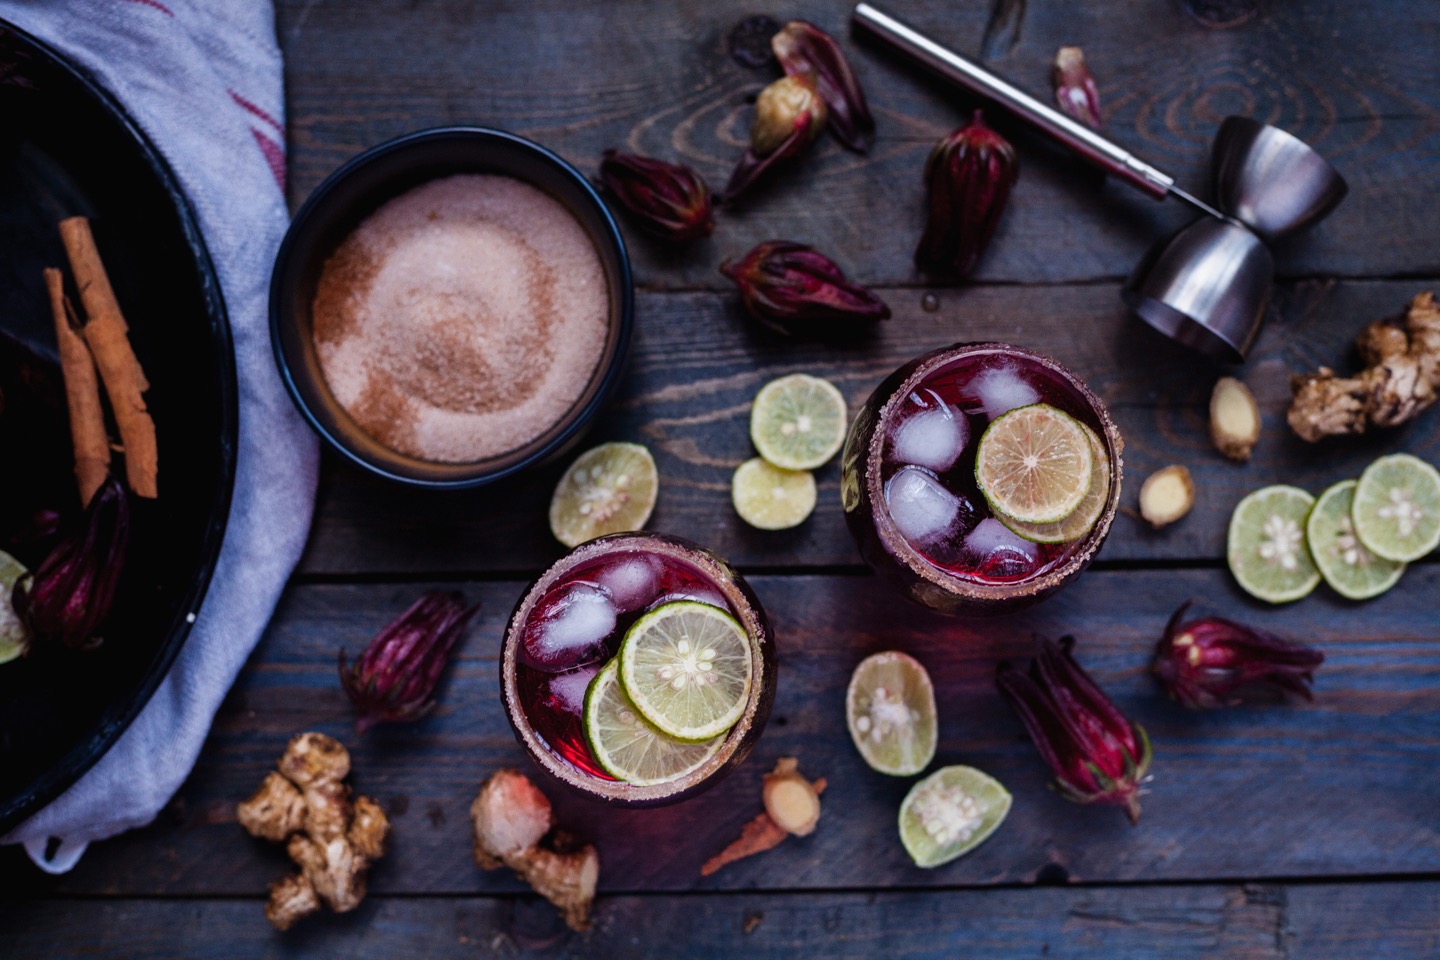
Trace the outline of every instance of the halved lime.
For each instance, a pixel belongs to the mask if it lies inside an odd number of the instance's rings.
[[[1353,495],[1358,481],[1347,480],[1331,486],[1319,496],[1306,523],[1306,534],[1311,556],[1327,584],[1343,597],[1356,600],[1367,599],[1383,593],[1396,583],[1407,566],[1403,563],[1377,557],[1362,544],[1356,535],[1351,513]]]
[[[657,498],[659,478],[653,458],[647,448],[636,443],[609,442],[588,450],[577,458],[556,487],[550,506],[549,517],[552,534],[569,548],[599,536],[641,529],[649,519]]]
[[[12,604],[12,594],[16,582],[28,573],[27,569],[8,553],[0,551],[0,664],[15,660],[28,650],[30,642],[30,633],[21,621]]]
[[[668,736],[687,741],[708,740],[728,730],[740,719],[749,696],[753,670],[751,642],[743,627],[731,615],[710,605],[689,600],[664,604],[645,614],[628,629],[618,655],[620,680],[627,695],[643,716]]]
[[[1376,459],[1362,474],[1355,489],[1352,512],[1356,533],[1362,543],[1375,555],[1388,560],[1407,562],[1420,559],[1440,545],[1440,472],[1432,465],[1409,454],[1394,454]]]
[[[1090,439],[1094,467],[1092,471],[1090,487],[1077,508],[1067,517],[1052,523],[1028,523],[1013,519],[1002,513],[996,513],[997,518],[1013,532],[1030,541],[1044,543],[1059,543],[1077,540],[1085,536],[1096,524],[1105,510],[1109,497],[1112,477],[1109,459],[1100,440],[1090,428],[1082,423],[1080,425]]]
[[[738,467],[732,478],[732,502],[737,513],[748,524],[762,530],[788,529],[801,523],[813,512],[817,499],[817,489],[813,475],[805,470],[790,470],[777,467],[762,458],[753,458]]]
[[[773,465],[790,470],[812,470],[824,465],[842,448],[847,428],[847,405],[842,393],[829,381],[805,374],[794,374],[774,380],[762,387],[753,401],[750,423],[751,439],[758,452]]]
[[[594,757],[606,772],[620,780],[642,786],[673,781],[701,765],[718,751],[725,741],[723,735],[701,742],[685,742],[669,737],[646,721],[635,708],[618,681],[618,658],[613,658],[591,681],[585,696],[583,722],[586,741]]]
[[[1274,603],[1297,600],[1309,594],[1321,579],[1307,546],[1305,531],[1306,520],[1316,499],[1303,490],[1288,485],[1272,485],[1253,492],[1241,500],[1232,514],[1228,530],[1227,557],[1229,568],[1240,586],[1254,597]]]
[[[872,769],[889,775],[910,776],[921,772],[933,759],[937,742],[937,713],[932,683],[924,667],[910,655],[896,651],[887,651],[868,656],[854,670],[847,692],[846,707],[849,732],[858,751]]]
[[[1074,418],[1047,404],[1035,404],[1008,411],[991,423],[982,436],[977,451],[975,473],[978,486],[995,512],[1025,523],[1045,524],[1061,521],[1076,511],[1091,489],[1095,458],[1086,428]]]
[[[902,803],[899,815],[899,829],[902,843],[916,865],[923,868],[936,867],[962,856],[986,840],[1004,820],[1011,806],[1011,795],[997,780],[972,767],[958,765],[945,767],[915,784]]]

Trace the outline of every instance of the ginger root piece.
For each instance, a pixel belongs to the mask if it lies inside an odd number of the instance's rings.
[[[1146,479],[1141,488],[1139,496],[1141,516],[1157,530],[1180,519],[1188,513],[1194,503],[1194,484],[1188,469],[1181,465],[1172,465],[1161,469]]]
[[[1432,405],[1440,395],[1440,307],[1431,291],[1414,296],[1404,317],[1372,321],[1357,338],[1356,347],[1367,367],[1353,377],[1339,377],[1326,366],[1315,372],[1292,377],[1293,399],[1286,419],[1297,435],[1312,443],[1326,436],[1363,433],[1368,426],[1391,427],[1408,421]]]
[[[1252,393],[1242,381],[1227,376],[1219,378],[1213,389],[1210,404],[1210,435],[1217,450],[1230,459],[1242,462],[1248,461],[1260,434],[1261,420],[1258,406]]]
[[[501,769],[485,780],[471,808],[475,860],[482,869],[493,870],[507,865],[534,890],[560,909],[567,926],[579,932],[590,928],[590,911],[598,884],[599,859],[593,845],[575,846],[564,834],[554,828],[551,804],[545,796],[523,773],[513,769]]]
[[[781,757],[773,771],[765,776],[762,797],[766,809],[744,825],[740,837],[701,866],[701,876],[710,876],[726,865],[773,848],[790,835],[804,836],[813,832],[820,816],[819,797],[828,785],[824,777],[809,782],[798,771],[798,760],[792,757]]]
[[[304,733],[293,737],[277,766],[278,772],[269,773],[256,793],[237,807],[237,819],[252,836],[275,841],[287,841],[287,852],[300,870],[271,885],[265,913],[268,920],[281,931],[325,905],[336,912],[352,911],[363,900],[366,888],[365,875],[370,864],[382,856],[390,824],[383,811],[370,797],[358,796],[352,802],[350,788],[342,782],[351,769],[348,751],[336,740],[319,733]]]

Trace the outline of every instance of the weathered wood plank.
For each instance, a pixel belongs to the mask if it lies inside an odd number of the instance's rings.
[[[1404,587],[1361,607],[1318,596],[1282,610],[1254,610],[1218,571],[1090,573],[1080,584],[1027,614],[985,622],[948,621],[907,606],[872,577],[756,577],[754,584],[777,628],[782,673],[771,724],[748,764],[708,793],[679,806],[649,811],[609,810],[571,796],[554,796],[563,819],[594,839],[602,852],[602,889],[612,893],[699,889],[860,889],[1053,881],[1242,880],[1297,876],[1414,874],[1440,870],[1440,827],[1431,814],[1440,785],[1440,658],[1431,598],[1440,586],[1440,565],[1411,570]],[[377,892],[413,894],[515,891],[512,878],[479,872],[470,861],[467,809],[480,780],[499,765],[527,765],[498,704],[497,641],[521,584],[494,581],[464,588],[484,604],[435,715],[414,727],[381,728],[358,740],[335,676],[334,649],[358,644],[418,593],[419,585],[309,586],[290,590],[271,629],[222,710],[194,774],[158,824],[92,849],[74,873],[40,888],[62,893],[205,896],[254,894],[286,869],[280,847],[250,840],[233,821],[233,804],[253,790],[294,732],[319,728],[354,747],[357,787],[381,800],[394,816],[396,846],[372,877]],[[863,655],[886,647],[910,650],[930,668],[941,707],[939,764],[965,762],[989,771],[1014,791],[1015,808],[996,838],[949,867],[925,872],[911,866],[895,835],[894,816],[910,781],[873,774],[857,757],[843,726],[843,699],[851,668]],[[1154,782],[1138,829],[1115,810],[1076,807],[1045,789],[1042,764],[992,684],[996,662],[1029,654],[1034,633],[1077,635],[1080,659],[1156,741]],[[1195,715],[1164,701],[1146,674],[1151,647],[1173,607],[1192,596],[1219,610],[1317,644],[1330,658],[1319,675],[1316,703]],[[729,842],[758,808],[759,779],[778,755],[798,755],[808,773],[829,777],[824,820],[815,835],[700,880],[699,863]],[[17,892],[37,889],[33,870],[5,870]]]
[[[1267,960],[1286,956],[1279,943],[1283,891],[1272,888],[1185,887],[1164,889],[1018,890],[908,894],[726,895],[601,898],[593,931],[581,935],[563,929],[550,906],[530,898],[398,899],[373,898],[352,914],[311,919],[283,936],[265,927],[259,903],[247,901],[50,901],[0,907],[9,958],[123,957],[127,960],[341,956],[351,960],[493,956],[624,958],[651,956],[789,958],[797,956],[837,958],[1011,958],[1051,955],[1084,960],[1196,960],[1219,956],[1232,960]],[[1437,921],[1397,896],[1384,904],[1433,934]],[[1398,960],[1427,955],[1412,951],[1385,954]],[[83,912],[85,924],[71,922]]]
[[[1385,884],[1346,889],[1323,884],[1290,888],[1285,895],[1286,941],[1289,956],[1309,960],[1440,956],[1440,885],[1429,883]]]
[[[1270,482],[1290,482],[1317,492],[1336,480],[1356,475],[1376,455],[1398,447],[1440,462],[1440,415],[1433,411],[1403,430],[1313,448],[1294,437],[1284,422],[1291,372],[1349,363],[1350,341],[1367,320],[1397,313],[1425,283],[1397,281],[1293,284],[1280,292],[1264,335],[1242,372],[1263,405],[1265,431],[1250,465],[1227,462],[1210,446],[1207,429],[1209,391],[1222,369],[1171,343],[1124,313],[1114,284],[1051,288],[981,287],[944,295],[936,313],[924,312],[919,291],[886,291],[897,315],[865,343],[841,345],[790,342],[748,326],[733,296],[707,293],[643,295],[639,301],[638,338],[622,395],[597,425],[593,439],[639,440],[653,448],[662,477],[662,491],[650,528],[696,538],[743,566],[846,565],[860,562],[841,515],[837,463],[819,470],[820,503],[815,515],[797,530],[768,534],[748,529],[734,514],[729,495],[730,473],[753,453],[748,434],[749,402],[763,382],[788,372],[807,371],[830,377],[846,395],[853,413],[886,374],[914,355],[957,340],[1007,340],[1041,350],[1062,360],[1106,400],[1124,433],[1128,496],[1100,559],[1130,561],[1220,559],[1230,511],[1243,494]],[[447,495],[398,489],[332,460],[323,486],[315,528],[302,569],[316,574],[536,571],[561,553],[545,521],[548,500],[563,463],[491,488]],[[1189,466],[1198,484],[1197,504],[1189,518],[1157,534],[1133,513],[1140,482],[1152,471],[1175,461]]]
[[[692,2],[677,6],[618,3],[579,5],[560,0],[514,3],[286,0],[278,5],[279,34],[288,62],[291,198],[298,203],[338,164],[368,146],[421,127],[461,123],[491,124],[538,139],[589,172],[605,147],[618,146],[686,160],[718,187],[743,148],[750,115],[746,102],[770,76],[743,69],[724,55],[724,36],[753,5]],[[1239,111],[1279,124],[1315,144],[1349,179],[1352,194],[1329,220],[1282,251],[1279,268],[1285,275],[1433,273],[1440,267],[1428,202],[1440,157],[1440,68],[1432,54],[1440,37],[1440,9],[1431,4],[1355,3],[1272,4],[1245,27],[1214,32],[1195,25],[1175,3],[1128,0],[1102,5],[1031,2],[1018,46],[994,66],[1041,97],[1048,96],[1051,63],[1057,46],[1080,42],[1099,82],[1110,135],[1198,192],[1205,192],[1210,141],[1223,115]],[[718,260],[777,235],[820,243],[866,283],[916,283],[910,257],[923,221],[922,164],[933,142],[968,116],[972,102],[883,52],[845,39],[879,120],[879,141],[869,157],[855,157],[827,138],[798,169],[785,173],[737,213],[722,215],[716,237],[681,253],[634,236],[639,279],[646,287],[718,287]],[[1127,274],[1144,248],[1192,217],[1177,203],[1157,204],[1119,185],[1106,185],[1088,168],[999,117],[991,117],[1020,144],[1025,169],[980,280],[1026,281],[1114,278]],[[888,8],[962,51],[976,52],[990,4],[895,0]],[[772,12],[806,17],[846,39],[851,0],[802,0]]]

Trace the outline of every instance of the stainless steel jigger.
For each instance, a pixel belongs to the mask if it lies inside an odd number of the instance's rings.
[[[1170,177],[1118,145],[869,4],[861,2],[853,12],[854,24],[947,78],[1007,108],[1065,146],[1157,200],[1172,195],[1206,215],[1151,248],[1132,273],[1122,291],[1123,300],[1147,323],[1183,344],[1222,360],[1241,362],[1260,329],[1274,275],[1274,264],[1267,245],[1305,228],[1326,216],[1347,193],[1346,183],[1334,168],[1308,145],[1282,130],[1244,117],[1227,117],[1217,135],[1211,160],[1217,209],[1184,192]]]

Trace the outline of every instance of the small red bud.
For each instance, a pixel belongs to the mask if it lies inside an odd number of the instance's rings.
[[[1189,708],[1210,709],[1236,705],[1259,694],[1295,694],[1308,700],[1314,697],[1310,688],[1314,672],[1324,661],[1323,654],[1306,646],[1283,639],[1270,633],[1219,617],[1204,617],[1180,625],[1179,620],[1191,604],[1185,603],[1172,616],[1158,645],[1152,669],[1159,682],[1174,699]]]
[[[941,140],[931,152],[924,171],[928,190],[928,220],[915,256],[916,265],[925,273],[939,280],[957,281],[969,275],[991,240],[1018,175],[1018,157],[1010,143],[985,124],[982,111],[976,110],[970,123]]]
[[[870,290],[847,279],[837,264],[810,246],[786,241],[769,241],[757,245],[739,261],[725,260],[719,271],[737,285],[747,311],[760,322],[782,333],[793,333],[803,328],[815,333],[841,333],[857,323],[887,319],[890,315],[889,307]]]
[[[710,192],[704,180],[690,167],[638,155],[622,153],[612,149],[604,152],[599,171],[601,181],[609,191],[638,221],[649,232],[671,240],[683,241],[710,235],[714,227]]]
[[[797,20],[788,23],[771,39],[771,47],[787,75],[810,73],[814,75],[817,91],[828,106],[828,125],[840,142],[853,151],[864,153],[874,144],[875,123],[858,80],[836,41],[809,21]]]
[[[1098,89],[1085,61],[1082,48],[1069,46],[1059,48],[1054,67],[1053,79],[1056,102],[1060,109],[1072,118],[1097,130],[1103,126]]]

